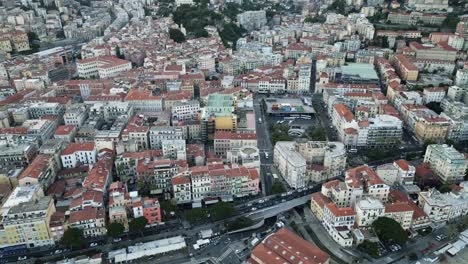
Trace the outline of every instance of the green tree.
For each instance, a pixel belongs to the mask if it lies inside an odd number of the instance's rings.
[[[393,242],[398,244],[402,246],[405,244],[408,239],[408,234],[401,226],[398,222],[391,218],[385,217],[380,217],[373,222],[372,226],[377,235],[381,241],[388,242]]]
[[[236,211],[234,207],[231,203],[223,202],[219,202],[212,207],[211,208],[211,216],[213,220],[217,221],[228,218],[234,215]]]
[[[205,38],[209,37],[209,33],[203,28],[199,29],[196,29],[194,32],[195,37],[198,38],[203,38],[201,37]]]
[[[309,15],[305,17],[304,22],[305,23],[314,23],[314,18],[311,16]]]
[[[440,114],[443,110],[440,103],[436,102],[431,102],[426,105],[429,109],[430,109],[437,113],[438,114]]]
[[[181,43],[186,41],[185,36],[180,30],[175,28],[171,28],[169,31],[169,35],[171,39],[178,43]]]
[[[225,225],[228,231],[238,230],[244,228],[248,227],[254,224],[253,220],[249,219],[251,218],[244,217],[240,217],[235,220],[227,223]]]
[[[119,45],[115,46],[115,52],[117,57],[121,59],[124,59],[124,55],[119,46],[117,46]]]
[[[271,135],[271,140],[273,144],[276,144],[276,142],[281,141],[290,141],[294,139],[292,137],[288,135],[289,127],[288,125],[284,124],[275,124],[270,127]]]
[[[376,258],[379,257],[378,250],[378,244],[374,242],[368,240],[364,240],[361,244],[359,244],[357,248],[361,251],[366,253],[372,257]]]
[[[208,219],[209,211],[204,208],[194,208],[185,212],[185,218],[190,222],[196,222],[203,221]]]
[[[27,33],[29,41],[35,40],[39,40],[38,35],[34,32],[29,32]]]
[[[75,228],[68,228],[64,233],[64,234],[61,240],[60,239],[60,244],[66,247],[73,248],[77,248],[81,247],[84,243],[83,232],[81,229]]]
[[[444,28],[453,29],[455,29],[457,25],[460,21],[460,18],[457,16],[452,14],[448,14],[446,18],[442,24]]]
[[[275,194],[283,193],[287,191],[286,190],[284,186],[281,182],[282,181],[276,180],[275,180],[272,186],[272,192]]]
[[[129,230],[132,232],[142,231],[145,227],[147,225],[148,221],[145,217],[138,217],[129,222]]]
[[[308,135],[310,140],[317,141],[325,141],[327,140],[326,136],[326,132],[324,128],[320,127],[317,127],[309,131]]]
[[[124,232],[125,231],[125,227],[120,223],[114,222],[115,223],[110,223],[107,227],[107,235],[111,236],[112,238],[116,238],[121,236]]]
[[[443,182],[443,184],[439,186],[438,190],[442,193],[446,193],[451,192],[452,189],[450,184],[449,184],[445,182],[444,184]]]

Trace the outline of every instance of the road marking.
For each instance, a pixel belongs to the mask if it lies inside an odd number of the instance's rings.
[[[218,262],[222,262],[227,256],[233,252],[233,249],[231,247],[227,247],[229,248],[219,257],[217,259]]]

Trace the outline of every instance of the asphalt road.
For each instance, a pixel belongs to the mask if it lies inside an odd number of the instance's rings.
[[[254,98],[254,108],[256,119],[256,130],[258,142],[257,143],[257,147],[259,148],[260,154],[261,167],[260,169],[262,188],[262,194],[267,195],[271,194],[271,188],[273,184],[272,173],[271,167],[273,164],[273,146],[272,146],[268,129],[268,123],[267,118],[263,112],[261,106],[259,98],[256,95]],[[265,155],[266,152],[268,155],[268,159]],[[262,122],[259,122],[259,118],[261,118]]]

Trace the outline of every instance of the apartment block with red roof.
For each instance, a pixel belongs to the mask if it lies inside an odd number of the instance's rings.
[[[95,148],[95,144],[91,142],[84,143],[70,143],[60,155],[63,168],[73,168],[79,165],[85,164],[86,165],[91,165],[96,163],[96,157],[97,153]]]
[[[115,166],[117,175],[120,177],[121,181],[125,182],[136,179],[137,171],[137,164],[139,160],[158,158],[163,156],[162,150],[144,150],[146,151],[132,152],[125,152],[117,156],[115,160]]]
[[[121,73],[127,71],[131,70],[132,66],[130,61],[123,60],[113,56],[100,56],[81,60],[77,62],[77,72],[79,76],[85,78],[89,78],[96,77],[104,79],[116,76]]]
[[[365,197],[372,197],[379,200],[385,204],[387,201],[390,188],[377,174],[373,169],[366,165],[357,167],[347,170],[345,176],[345,181],[341,182],[337,180],[330,181],[322,185],[322,194],[329,198],[340,207],[354,207],[357,201]]]
[[[184,172],[179,174],[172,178],[172,183],[174,198],[177,202],[178,204],[191,203],[192,201],[192,189],[191,191],[192,186],[191,182],[190,173],[186,172]]]
[[[98,155],[98,160],[89,172],[89,173],[85,178],[82,184],[84,188],[91,190],[100,191],[98,192],[106,193],[109,185],[112,179],[112,170],[113,166],[114,158],[112,151],[108,150],[102,150]]]
[[[65,213],[58,211],[57,211],[52,214],[49,225],[49,231],[51,239],[52,239],[56,242],[60,241],[62,239],[65,229],[66,222],[65,217]]]
[[[391,60],[396,69],[400,76],[403,80],[412,81],[417,81],[419,72],[418,68],[412,63],[408,57],[403,54],[399,54],[394,56]]]
[[[71,212],[68,221],[69,227],[74,228],[82,229],[85,237],[102,236],[107,233],[106,224],[106,214],[104,208],[86,207],[85,209]]]
[[[332,202],[331,200],[320,192],[315,192],[317,193],[313,193],[311,197],[311,210],[317,218],[321,221],[323,220],[323,213],[325,205]]]
[[[53,156],[41,154],[35,157],[35,158],[20,175],[18,178],[18,184],[21,186],[40,184],[45,191],[54,182],[58,172],[59,166]]]
[[[137,166],[137,180],[151,186],[151,191],[158,193],[164,193],[167,195],[172,192],[171,178],[181,171],[188,169],[187,168],[187,162],[183,160],[166,160],[168,159],[156,160],[145,159],[143,160],[139,160]]]
[[[207,166],[198,166],[189,168],[189,170],[183,174],[178,175],[172,179],[173,189],[175,193],[175,197],[179,197],[178,203],[187,202],[189,193],[189,178],[191,183],[192,198],[193,202],[200,202],[205,199],[220,198],[229,200],[237,197],[241,197],[258,194],[260,190],[259,188],[260,178],[257,169],[249,169],[243,166],[237,167],[226,167],[222,164],[211,164]]]
[[[252,250],[248,263],[253,264],[276,264],[293,263],[316,264],[327,264],[331,261],[329,255],[316,246],[305,240],[286,228],[282,228],[275,233],[268,236]]]
[[[226,159],[228,152],[237,151],[243,147],[257,147],[257,137],[256,133],[238,133],[226,131],[216,131],[214,139],[214,150],[216,155]]]
[[[72,125],[61,125],[55,130],[54,137],[56,139],[60,139],[66,142],[73,142],[75,136],[77,131],[76,126]]]
[[[334,241],[338,243],[341,247],[348,247],[352,246],[353,242],[353,237],[351,233],[351,228],[354,227],[356,214],[352,207],[337,207],[335,203],[332,202],[325,205],[324,208],[323,220],[323,224],[325,228]]]
[[[402,228],[406,230],[410,229],[412,222],[414,210],[408,203],[404,202],[396,202],[394,203],[390,203],[385,205],[385,217],[388,217],[393,219],[399,223],[402,227]]]

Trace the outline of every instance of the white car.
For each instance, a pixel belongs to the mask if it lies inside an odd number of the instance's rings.
[[[95,243],[91,243],[90,246],[90,247],[94,247],[98,245],[98,244],[94,242]]]
[[[55,251],[55,254],[59,254],[62,253],[62,250],[58,249]]]
[[[27,256],[20,256],[19,258],[18,256],[18,261],[25,260],[27,259]]]

